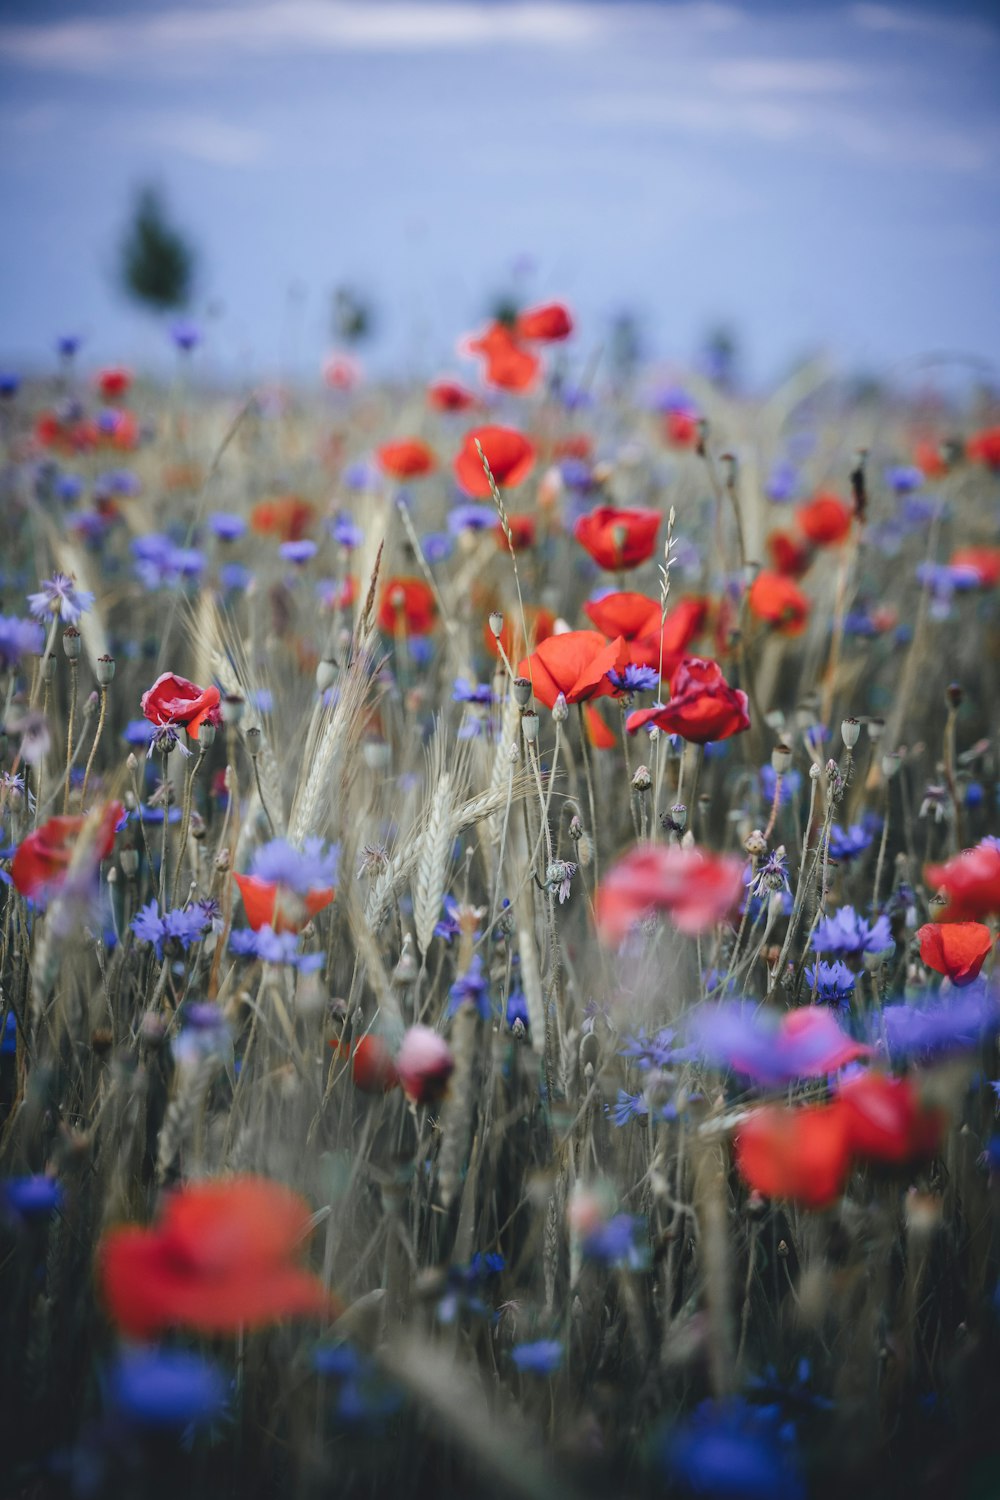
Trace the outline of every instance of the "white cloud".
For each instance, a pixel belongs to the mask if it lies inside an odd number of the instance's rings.
[[[179,112],[141,118],[136,127],[138,133],[152,143],[195,159],[220,166],[235,167],[257,164],[266,154],[266,142],[264,136],[255,130],[241,127],[217,118]]]
[[[941,42],[949,41],[979,45],[995,45],[1000,37],[1000,30],[969,18],[948,14],[937,15],[917,14],[878,3],[859,3],[851,6],[849,13],[854,23],[863,30],[893,35],[921,36]]]
[[[725,59],[710,70],[713,81],[718,87],[743,94],[768,93],[823,93],[846,92],[859,88],[866,78],[862,70],[835,61],[776,58]]]

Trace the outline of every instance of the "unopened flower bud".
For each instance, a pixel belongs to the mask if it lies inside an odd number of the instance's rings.
[[[328,658],[324,658],[318,663],[315,676],[316,686],[319,692],[324,693],[330,689],[336,680],[337,672],[336,663]]]
[[[674,826],[678,831],[682,830],[686,827],[687,819],[687,809],[686,805],[678,803],[673,805],[670,810],[670,817]]]
[[[504,621],[503,613],[498,610],[493,610],[489,616],[489,625],[494,638],[499,639],[502,633]]]
[[[554,721],[558,724],[564,723],[568,716],[568,704],[564,693],[560,692],[557,696],[552,711],[552,716]]]
[[[841,725],[841,732],[843,743],[848,750],[852,750],[857,743],[860,735],[860,722],[854,718],[846,718]]]
[[[533,743],[537,740],[539,729],[539,719],[537,713],[532,710],[528,710],[521,715],[521,727],[526,742]]]
[[[761,830],[755,828],[747,837],[744,842],[744,849],[751,858],[757,858],[767,852],[767,842]]]
[[[789,746],[784,743],[780,743],[773,748],[771,755],[771,766],[774,773],[779,776],[786,774],[790,770],[792,763],[792,752]]]
[[[132,845],[125,845],[120,852],[120,861],[123,872],[128,879],[134,879],[138,873],[139,861],[138,850]]]
[[[134,752],[130,752],[127,758],[126,763],[127,768],[131,774],[135,774],[138,769],[138,764],[139,764]]]
[[[956,710],[961,706],[964,694],[961,684],[953,682],[948,684],[946,691],[946,701],[951,709]]]
[[[82,651],[82,638],[79,631],[71,625],[63,632],[62,641],[64,652],[68,660],[72,662],[79,659]]]
[[[868,736],[872,743],[878,743],[884,733],[885,723],[882,718],[877,717],[868,719],[867,726]]]
[[[512,688],[514,700],[517,706],[521,708],[526,708],[532,698],[532,688],[530,680],[522,677],[513,679]]]
[[[640,765],[633,774],[632,781],[632,786],[634,790],[641,793],[648,792],[652,785],[651,773],[646,765]]]
[[[116,662],[112,656],[105,654],[98,659],[95,666],[95,676],[100,687],[107,687],[113,681],[116,669]]]
[[[41,658],[40,674],[42,682],[50,682],[54,679],[57,665],[57,660],[54,652],[49,652]]]
[[[883,777],[887,780],[891,779],[899,769],[902,759],[901,755],[897,752],[892,752],[883,756],[881,762],[881,768]]]

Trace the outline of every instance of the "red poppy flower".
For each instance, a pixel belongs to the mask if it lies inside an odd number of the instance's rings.
[[[981,586],[985,588],[995,587],[1000,581],[1000,547],[981,545],[971,545],[958,548],[953,553],[950,561],[952,567],[966,567],[974,570],[979,576]]]
[[[568,309],[561,303],[555,302],[525,310],[517,318],[515,325],[516,336],[525,340],[545,342],[565,340],[573,331],[573,321]]]
[[[585,612],[594,624],[608,636],[621,634],[629,643],[629,661],[659,669],[661,653],[660,631],[661,607],[657,601],[639,593],[616,592],[584,605]],[[664,675],[672,675],[687,647],[703,629],[708,613],[707,601],[695,598],[683,599],[668,612],[662,626],[662,659]]]
[[[529,635],[529,644],[537,646],[554,634],[555,616],[548,610],[530,605],[525,605],[525,619]],[[516,609],[506,615],[499,639],[507,658],[511,660],[525,648],[525,643],[521,638],[520,610]],[[497,640],[487,619],[484,625],[484,641],[492,656],[499,658]]]
[[[618,509],[610,506],[601,506],[579,520],[574,529],[575,537],[598,564],[607,570],[621,570],[638,566],[652,556],[661,519],[658,511]]]
[[[971,461],[980,463],[993,470],[1000,470],[1000,425],[971,435],[966,444],[966,455]]]
[[[590,435],[585,433],[574,433],[559,439],[554,443],[552,450],[552,459],[568,458],[589,459],[593,453],[594,441]]]
[[[747,694],[739,689],[734,689],[727,683],[717,662],[694,657],[683,658],[671,678],[671,698],[665,707],[640,710],[628,716],[626,727],[630,734],[651,723],[668,733],[677,734],[691,743],[702,744],[717,741],[747,730],[750,726]]]
[[[363,1093],[384,1094],[399,1086],[400,1080],[389,1047],[381,1037],[371,1033],[360,1038],[352,1049],[351,1062],[352,1079],[356,1088]]]
[[[99,371],[95,378],[95,382],[100,393],[104,399],[111,400],[117,399],[125,395],[132,383],[133,378],[130,372],[122,368],[110,368]]]
[[[113,420],[104,428],[99,429],[102,441],[105,445],[124,452],[132,452],[139,447],[141,435],[140,422],[132,411],[120,410],[110,414]]]
[[[605,941],[618,945],[637,921],[652,913],[665,912],[680,931],[693,934],[705,932],[727,918],[737,906],[744,892],[744,862],[739,858],[671,845],[638,846],[615,865],[599,886],[596,905],[598,930]]]
[[[285,541],[301,541],[315,520],[315,509],[310,503],[295,495],[287,495],[259,502],[250,511],[250,525],[255,532],[273,535]]]
[[[628,649],[621,636],[609,643],[597,631],[571,631],[550,637],[538,645],[530,657],[520,662],[517,668],[517,675],[531,679],[534,696],[551,709],[561,691],[569,703],[583,702],[595,697],[612,695],[615,691],[606,674],[613,670],[623,671],[628,661]]]
[[[325,1314],[336,1310],[320,1279],[300,1266],[295,1258],[310,1227],[309,1203],[280,1184],[253,1176],[195,1183],[168,1195],[158,1225],[148,1228],[124,1226],[105,1233],[98,1250],[98,1268],[104,1299],[114,1323],[129,1337],[149,1339],[175,1326],[211,1335],[265,1326],[287,1317]]]
[[[101,438],[101,433],[95,422],[85,419],[74,422],[65,422],[55,412],[45,411],[40,414],[35,423],[35,439],[41,446],[69,453],[89,451],[97,446]]]
[[[917,931],[921,959],[928,967],[945,976],[958,987],[968,984],[977,977],[992,946],[993,940],[990,928],[979,922],[926,923]]]
[[[807,571],[812,561],[812,551],[808,544],[790,532],[775,531],[770,533],[766,539],[767,550],[776,573],[784,577],[799,578]]]
[[[584,717],[588,741],[594,749],[601,750],[614,749],[617,744],[617,737],[600,713],[591,703],[585,703],[584,708]]]
[[[867,1071],[838,1084],[836,1103],[845,1111],[849,1142],[853,1154],[861,1159],[892,1165],[900,1165],[924,1159],[934,1154],[940,1143],[945,1120],[941,1111],[924,1108],[910,1079],[892,1077],[879,1072]]]
[[[433,409],[443,412],[460,412],[470,408],[476,404],[476,397],[458,382],[446,379],[442,379],[432,383],[428,388],[427,395],[428,403]]]
[[[537,356],[522,346],[512,330],[504,324],[494,323],[482,334],[468,340],[465,346],[469,353],[482,355],[486,361],[484,377],[488,383],[513,392],[524,392],[532,388],[539,376],[540,362]]]
[[[834,494],[820,493],[812,500],[798,509],[796,515],[797,522],[804,535],[817,546],[835,545],[845,539],[849,533],[853,517],[852,508]]]
[[[62,883],[71,863],[79,836],[87,821],[86,816],[54,816],[25,837],[15,852],[11,867],[11,877],[16,888],[22,895],[33,899],[43,892],[56,890]],[[114,844],[116,826],[123,816],[124,806],[115,800],[104,807],[94,844],[94,856],[99,861],[110,857]]]
[[[434,595],[428,584],[421,579],[413,577],[398,577],[388,579],[383,588],[378,618],[379,627],[387,634],[394,634],[400,628],[406,635],[421,636],[430,633],[434,627],[437,611]]]
[[[696,447],[699,439],[699,419],[695,414],[682,410],[666,412],[663,422],[663,431],[665,439],[670,446],[683,449]]]
[[[220,690],[213,685],[202,688],[172,673],[164,673],[141,697],[141,709],[144,717],[156,726],[184,726],[192,737],[197,739],[199,727],[220,703]]]
[[[280,882],[270,882],[254,876],[234,873],[234,878],[240,890],[246,915],[251,928],[256,931],[268,925],[276,932],[299,932],[309,920],[333,901],[335,893],[333,887],[314,887],[302,895]]]
[[[537,533],[537,524],[534,516],[508,514],[513,544],[516,551],[527,550],[535,545]],[[502,526],[498,523],[494,530],[500,550],[508,550],[507,537]]]
[[[942,454],[940,444],[924,440],[916,444],[914,452],[914,462],[922,471],[927,478],[939,478],[944,476],[948,470],[947,464]]]
[[[322,373],[325,384],[332,389],[342,392],[352,391],[363,379],[363,370],[361,364],[355,359],[345,355],[334,354],[327,357],[323,362]]]
[[[377,451],[376,456],[379,465],[383,472],[397,479],[413,479],[425,476],[435,469],[437,461],[432,449],[420,439],[405,439],[383,444]]]
[[[1000,847],[984,842],[963,852],[941,865],[928,866],[924,873],[928,886],[944,891],[948,898],[948,905],[939,915],[945,923],[976,921],[992,914],[1000,914]]]
[[[773,625],[781,635],[798,635],[804,630],[811,604],[808,598],[790,578],[774,572],[761,571],[754,580],[747,596],[748,606],[752,614],[759,619]]]
[[[455,1065],[453,1054],[444,1038],[427,1026],[417,1024],[410,1027],[404,1035],[396,1061],[396,1068],[404,1094],[415,1104],[434,1104],[443,1097]]]
[[[742,1177],[753,1188],[768,1198],[790,1199],[809,1209],[820,1209],[830,1206],[842,1195],[851,1167],[851,1144],[847,1110],[837,1101],[831,1104],[811,1105],[795,1108],[772,1105],[753,1111],[740,1127],[734,1141],[736,1163]]]
[[[470,431],[466,436],[462,447],[454,462],[454,471],[459,484],[465,493],[475,498],[487,498],[491,493],[482,462],[476,447],[477,440],[481,446],[497,485],[503,489],[515,488],[529,475],[535,463],[536,451],[532,443],[521,433],[513,429],[500,426],[484,426]]]

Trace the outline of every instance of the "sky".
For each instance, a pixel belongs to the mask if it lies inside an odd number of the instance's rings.
[[[137,186],[154,181],[200,254],[193,313],[206,323],[205,368],[222,377],[315,372],[332,344],[330,298],[336,285],[356,285],[377,309],[376,336],[361,357],[375,369],[460,372],[455,340],[481,323],[493,297],[511,290],[527,302],[563,297],[578,315],[577,357],[599,350],[617,313],[636,313],[651,357],[686,362],[716,324],[736,329],[749,381],[766,384],[804,354],[823,348],[841,368],[891,378],[926,356],[975,356],[987,370],[1000,361],[1000,90],[1000,18],[990,3],[754,3],[750,0],[545,0],[141,0],[0,0],[0,362],[44,362],[58,334],[83,332],[90,360],[147,363],[168,357],[164,328],[125,302],[115,284],[119,245]]]

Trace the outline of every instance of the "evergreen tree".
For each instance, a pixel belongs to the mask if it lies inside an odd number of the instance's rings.
[[[135,300],[161,312],[183,306],[189,298],[194,278],[195,256],[190,244],[168,219],[161,196],[154,187],[146,186],[139,191],[131,220],[123,240],[121,254],[121,278],[124,289]]]

